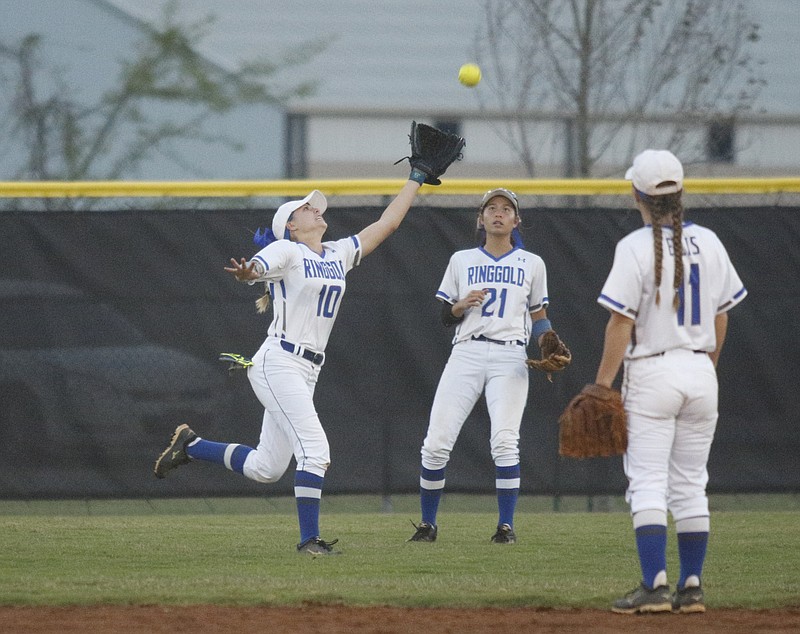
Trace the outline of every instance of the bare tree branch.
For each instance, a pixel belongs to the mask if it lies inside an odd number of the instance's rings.
[[[620,131],[625,131],[630,152],[653,137],[653,130],[645,130],[635,122],[648,114],[704,115],[729,120],[753,107],[763,82],[749,46],[759,38],[759,27],[747,14],[742,1],[729,0],[523,0],[486,0],[484,26],[476,40],[478,59],[490,71],[484,74],[503,110],[509,113],[508,123],[498,133],[518,157],[529,175],[536,175],[530,136],[522,132],[528,125],[513,115],[518,111],[561,113],[575,149],[574,164],[579,175],[590,176],[595,165],[613,148],[618,152]],[[677,125],[671,130],[658,129],[657,141],[683,153],[688,162],[702,154],[702,141],[685,125]]]

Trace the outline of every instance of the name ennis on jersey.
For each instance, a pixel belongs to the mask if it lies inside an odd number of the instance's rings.
[[[276,337],[318,352],[324,352],[346,288],[345,275],[361,261],[361,245],[356,235],[340,240],[323,243],[323,252],[321,256],[303,244],[285,240],[279,240],[268,245],[253,257],[261,273],[257,281],[267,281],[272,298],[273,318],[268,328],[268,336]]]
[[[469,294],[473,290],[485,290],[487,294],[481,306],[466,309],[463,320],[456,326],[453,344],[481,335],[495,340],[529,342],[531,323],[530,312],[539,310],[548,306],[546,268],[542,257],[517,247],[500,258],[495,258],[480,247],[456,252],[452,255],[436,295],[437,298],[452,305]]]
[[[679,307],[674,309],[672,284],[675,266],[671,227],[663,226],[663,247],[662,274],[659,306],[655,302],[656,289],[655,285],[653,235],[651,226],[645,226],[627,235],[617,243],[613,265],[597,301],[608,309],[635,320],[634,336],[625,358],[641,358],[677,348],[710,352],[716,350],[715,315],[727,311],[744,299],[747,293],[722,243],[713,231],[688,221],[683,226],[683,252],[684,282],[679,294]]]

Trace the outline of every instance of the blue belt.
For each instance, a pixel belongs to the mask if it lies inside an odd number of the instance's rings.
[[[525,347],[525,342],[520,340],[512,341],[508,341],[498,340],[486,337],[483,335],[479,335],[477,336],[472,336],[471,339],[477,341],[483,341],[500,345],[515,345]]]
[[[321,365],[324,360],[324,353],[315,352],[296,345],[284,340],[280,340],[280,344],[283,349],[288,352],[299,356],[317,365]]]

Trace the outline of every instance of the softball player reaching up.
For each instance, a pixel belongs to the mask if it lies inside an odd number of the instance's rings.
[[[155,463],[155,473],[160,479],[177,467],[194,459],[214,462],[257,482],[274,483],[285,473],[293,456],[296,461],[294,488],[300,532],[298,551],[318,555],[334,554],[333,543],[320,539],[319,510],[324,478],[330,462],[329,444],[313,403],[314,391],[325,356],[324,351],[346,289],[345,275],[397,229],[406,215],[421,184],[429,176],[415,168],[404,186],[378,219],[356,235],[335,241],[321,241],[328,225],[323,217],[328,203],[323,194],[315,190],[301,200],[290,201],[280,206],[262,242],[266,245],[248,261],[232,259],[226,270],[242,283],[266,282],[272,299],[274,316],[269,326],[266,339],[252,360],[253,364],[247,371],[252,388],[265,409],[257,448],[202,439],[186,424],[178,426],[168,446]]]
[[[514,514],[520,485],[519,434],[521,421],[528,394],[528,374],[526,347],[531,335],[538,343],[544,333],[553,329],[545,314],[548,302],[545,264],[539,256],[523,249],[517,228],[520,222],[518,201],[514,192],[501,188],[487,192],[480,205],[477,219],[480,246],[455,253],[451,258],[436,296],[442,303],[442,319],[445,326],[455,326],[452,351],[438,384],[421,453],[420,493],[422,518],[409,541],[432,542],[438,537],[437,510],[445,485],[445,469],[463,424],[484,391],[491,422],[490,448],[494,462],[499,516],[497,528],[490,542],[502,544],[515,543]]]
[[[627,416],[628,446],[622,462],[629,483],[625,498],[630,505],[642,575],[641,585],[613,604],[612,611],[622,613],[674,611],[684,613],[706,611],[701,580],[710,526],[706,487],[708,479],[707,463],[718,416],[718,387],[716,367],[726,334],[729,310],[746,296],[746,291],[718,237],[711,230],[685,221],[682,202],[683,168],[678,159],[666,150],[647,150],[636,156],[625,177],[633,184],[633,197],[645,225],[617,243],[613,265],[597,301],[611,312],[595,382],[610,388],[624,362],[622,393]],[[670,596],[666,568],[667,512],[672,514],[676,527],[680,567],[676,591]]]

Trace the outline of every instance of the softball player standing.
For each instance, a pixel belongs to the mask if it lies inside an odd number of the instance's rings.
[[[746,296],[746,291],[718,237],[711,230],[685,221],[682,202],[683,168],[678,159],[666,150],[647,150],[637,156],[625,176],[633,184],[633,197],[645,225],[617,243],[613,265],[598,300],[611,314],[606,328],[604,349],[595,382],[610,388],[624,362],[622,393],[627,416],[628,446],[623,462],[629,484],[626,495],[631,511],[642,574],[641,585],[613,604],[612,611],[622,613],[674,611],[684,613],[706,611],[701,581],[710,525],[706,487],[708,479],[707,463],[718,416],[718,386],[715,368],[726,336],[728,311]],[[681,572],[675,593],[670,596],[666,568],[667,512],[672,514],[676,528]]]
[[[272,299],[274,315],[268,329],[268,336],[252,360],[248,375],[252,388],[265,409],[258,446],[254,449],[245,445],[213,442],[199,438],[187,425],[180,425],[175,431],[169,445],[155,463],[155,475],[161,479],[171,470],[194,459],[215,462],[250,479],[264,483],[274,483],[285,473],[293,456],[297,462],[294,485],[300,531],[299,551],[314,555],[334,553],[332,546],[337,540],[326,542],[319,537],[319,510],[324,477],[330,462],[329,444],[313,403],[314,391],[325,356],[324,352],[346,288],[345,275],[399,227],[427,175],[414,168],[409,180],[379,218],[356,235],[336,241],[322,242],[327,225],[323,215],[328,205],[324,195],[316,190],[301,200],[290,201],[280,206],[263,241],[266,245],[248,261],[231,259],[231,266],[224,268],[242,283],[266,282]]]
[[[445,486],[445,469],[463,424],[483,391],[491,421],[491,453],[494,461],[499,515],[497,530],[490,540],[494,543],[515,543],[513,520],[520,485],[519,430],[528,392],[527,344],[531,336],[538,342],[543,334],[552,329],[546,315],[548,302],[545,264],[539,256],[523,249],[517,228],[520,222],[518,201],[514,192],[502,188],[488,191],[480,204],[477,222],[481,247],[456,252],[451,258],[436,296],[442,303],[442,319],[445,326],[455,326],[452,351],[437,388],[421,453],[420,491],[422,518],[409,541],[434,542],[438,533],[436,518],[439,502]]]

